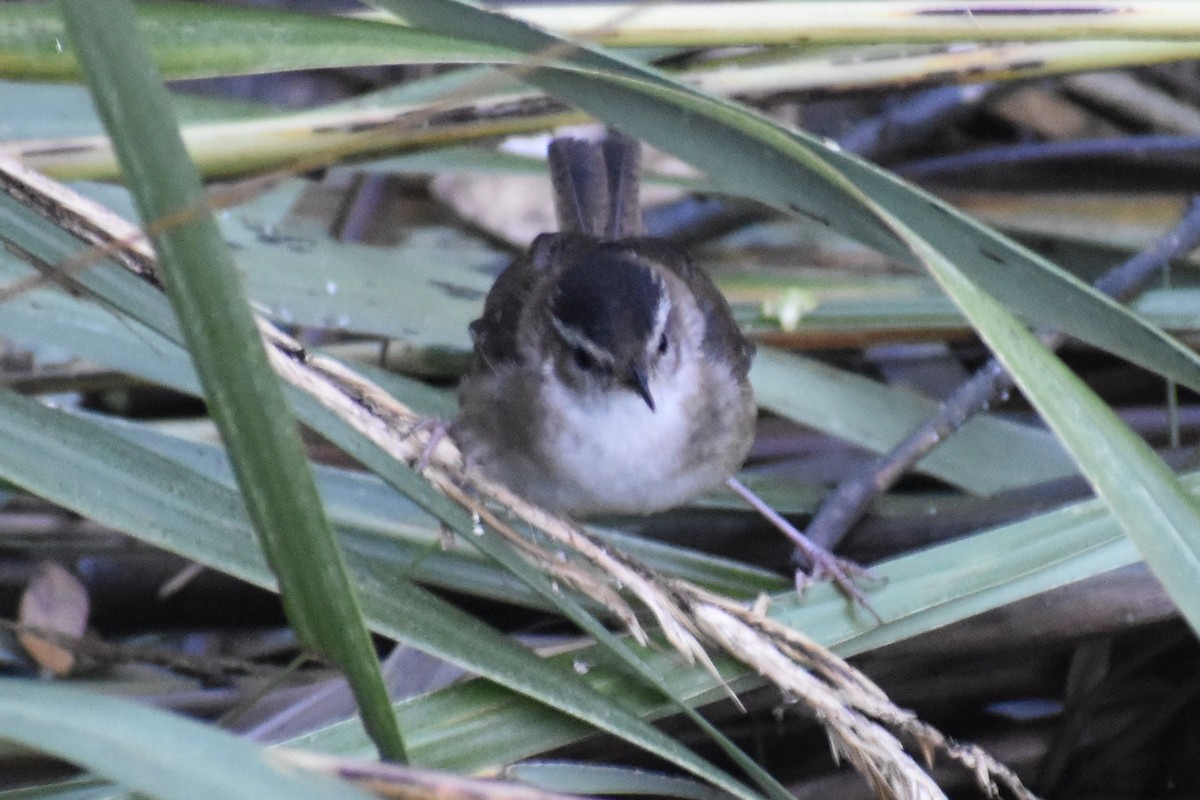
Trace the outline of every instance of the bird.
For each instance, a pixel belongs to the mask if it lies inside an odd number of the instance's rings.
[[[756,404],[748,377],[755,347],[741,332],[724,295],[680,247],[666,239],[644,235],[640,204],[640,144],[612,130],[600,142],[562,136],[549,143],[548,158],[559,231],[540,235],[500,273],[485,299],[482,315],[469,326],[474,349],[471,364],[457,391],[460,410],[448,431],[470,462],[488,477],[549,511],[575,516],[648,514],[678,506],[723,483],[742,465],[755,436]]]

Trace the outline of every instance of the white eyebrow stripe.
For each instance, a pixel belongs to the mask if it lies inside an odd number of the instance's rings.
[[[656,306],[653,326],[649,344],[652,347],[657,347],[659,339],[665,331],[672,305],[668,288],[663,278],[655,272],[654,278],[659,290],[659,298]]]
[[[573,348],[578,348],[584,351],[598,363],[613,366],[614,360],[611,354],[599,347],[576,328],[565,324],[556,316],[552,314],[551,319],[552,325],[567,345]]]

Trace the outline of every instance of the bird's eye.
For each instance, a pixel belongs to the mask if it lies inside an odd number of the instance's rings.
[[[574,362],[577,367],[584,371],[592,371],[596,366],[596,361],[583,347],[575,347],[572,353]]]
[[[665,333],[661,335],[657,348],[659,355],[665,355],[669,348],[669,342]]]

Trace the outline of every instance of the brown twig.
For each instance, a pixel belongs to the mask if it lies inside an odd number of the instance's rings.
[[[731,489],[774,527],[788,537],[813,567],[811,577],[797,571],[797,591],[802,593],[810,582],[825,577],[829,577],[848,599],[858,603],[870,613],[880,625],[884,622],[854,581],[855,577],[873,577],[869,572],[853,562],[839,558],[813,542],[754,492],[735,477],[730,477],[725,484]]]
[[[69,651],[73,654],[95,663],[110,665],[137,663],[163,667],[175,673],[216,683],[227,681],[231,676],[276,675],[283,671],[275,667],[266,667],[243,660],[225,657],[208,657],[189,655],[167,648],[136,645],[113,644],[88,633],[76,636],[46,628],[0,619],[0,628],[20,635],[38,639]]]
[[[939,407],[938,412],[874,462],[869,469],[844,481],[823,502],[805,532],[814,545],[833,550],[865,513],[875,497],[889,488],[941,442],[960,428],[974,415],[986,409],[993,399],[1012,389],[1013,382],[999,362],[993,357]],[[1126,299],[1164,265],[1189,253],[1200,245],[1200,199],[1193,198],[1178,223],[1149,247],[1099,279],[1093,286],[1096,290],[1118,299]],[[1045,328],[1037,331],[1038,338],[1048,348],[1057,349],[1068,336],[1058,329]]]

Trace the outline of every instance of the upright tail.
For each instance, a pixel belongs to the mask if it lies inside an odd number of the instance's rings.
[[[599,143],[569,138],[560,138],[550,142],[549,163],[560,229],[564,232],[580,233],[606,240],[613,240],[640,235],[642,231],[642,219],[639,201],[640,177],[640,146],[635,140],[613,132]]]

